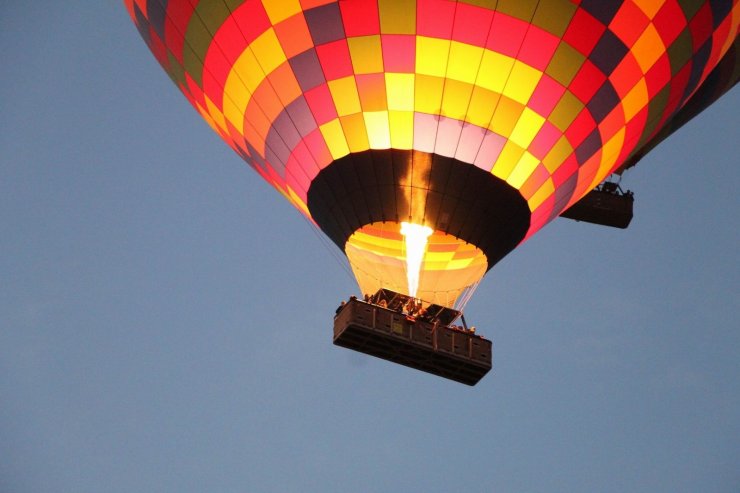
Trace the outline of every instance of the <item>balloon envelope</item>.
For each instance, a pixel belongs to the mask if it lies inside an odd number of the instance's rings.
[[[463,1],[435,0],[124,0],[130,14],[151,51],[180,90],[216,133],[265,179],[317,225],[346,253],[363,292],[370,293],[382,287],[408,293],[411,285],[407,237],[400,231],[403,221],[430,228],[419,273],[417,297],[449,306],[463,303],[489,268],[624,164],[639,157],[656,136],[662,138],[688,102],[701,109],[712,99],[705,94],[723,92],[738,79],[734,56],[740,12],[737,0],[694,2],[677,1],[537,0]],[[731,74],[717,83],[710,75],[723,59]],[[715,91],[701,90],[707,80],[718,86]]]

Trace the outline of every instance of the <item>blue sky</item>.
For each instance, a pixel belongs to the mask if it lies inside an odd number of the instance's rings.
[[[478,386],[471,388],[331,346],[331,321],[337,303],[357,290],[345,267],[306,222],[208,129],[157,65],[119,2],[79,1],[72,10],[55,2],[11,2],[0,12],[0,102],[0,492],[202,492],[367,491],[732,492],[740,490],[740,311],[738,115],[740,96],[737,88],[651,153],[622,183],[636,193],[635,220],[626,232],[558,219],[492,269],[466,309],[466,317],[494,341],[494,369]]]

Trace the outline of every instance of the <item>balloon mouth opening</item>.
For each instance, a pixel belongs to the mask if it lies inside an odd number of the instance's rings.
[[[403,222],[384,221],[368,224],[355,231],[345,244],[345,252],[362,293],[372,294],[382,287],[433,303],[461,310],[470,297],[488,268],[487,257],[479,248],[443,231],[435,230],[425,225]]]

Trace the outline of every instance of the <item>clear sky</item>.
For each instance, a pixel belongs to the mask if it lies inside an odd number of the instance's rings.
[[[738,219],[740,212],[739,89],[735,89],[651,153],[622,183],[636,194],[635,219],[626,231],[558,219],[501,262],[487,276],[466,310],[466,318],[494,341],[494,370],[472,388],[332,346],[332,316],[339,301],[358,291],[346,269],[305,220],[210,131],[160,69],[118,1],[36,2],[9,1],[0,10],[0,437],[0,492],[399,492],[740,492],[740,276]]]

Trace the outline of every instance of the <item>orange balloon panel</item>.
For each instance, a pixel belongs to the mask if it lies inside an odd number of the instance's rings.
[[[739,0],[694,2],[627,0],[623,1],[503,0],[496,2],[433,0],[124,0],[134,22],[160,64],[209,125],[249,164],[348,253],[362,248],[348,239],[373,236],[374,224],[412,220],[478,248],[487,259],[487,268],[566,209],[649,144],[683,107],[707,96],[700,88],[736,41],[740,14]],[[507,200],[476,196],[483,193],[505,194]],[[369,260],[363,267],[372,276]]]

